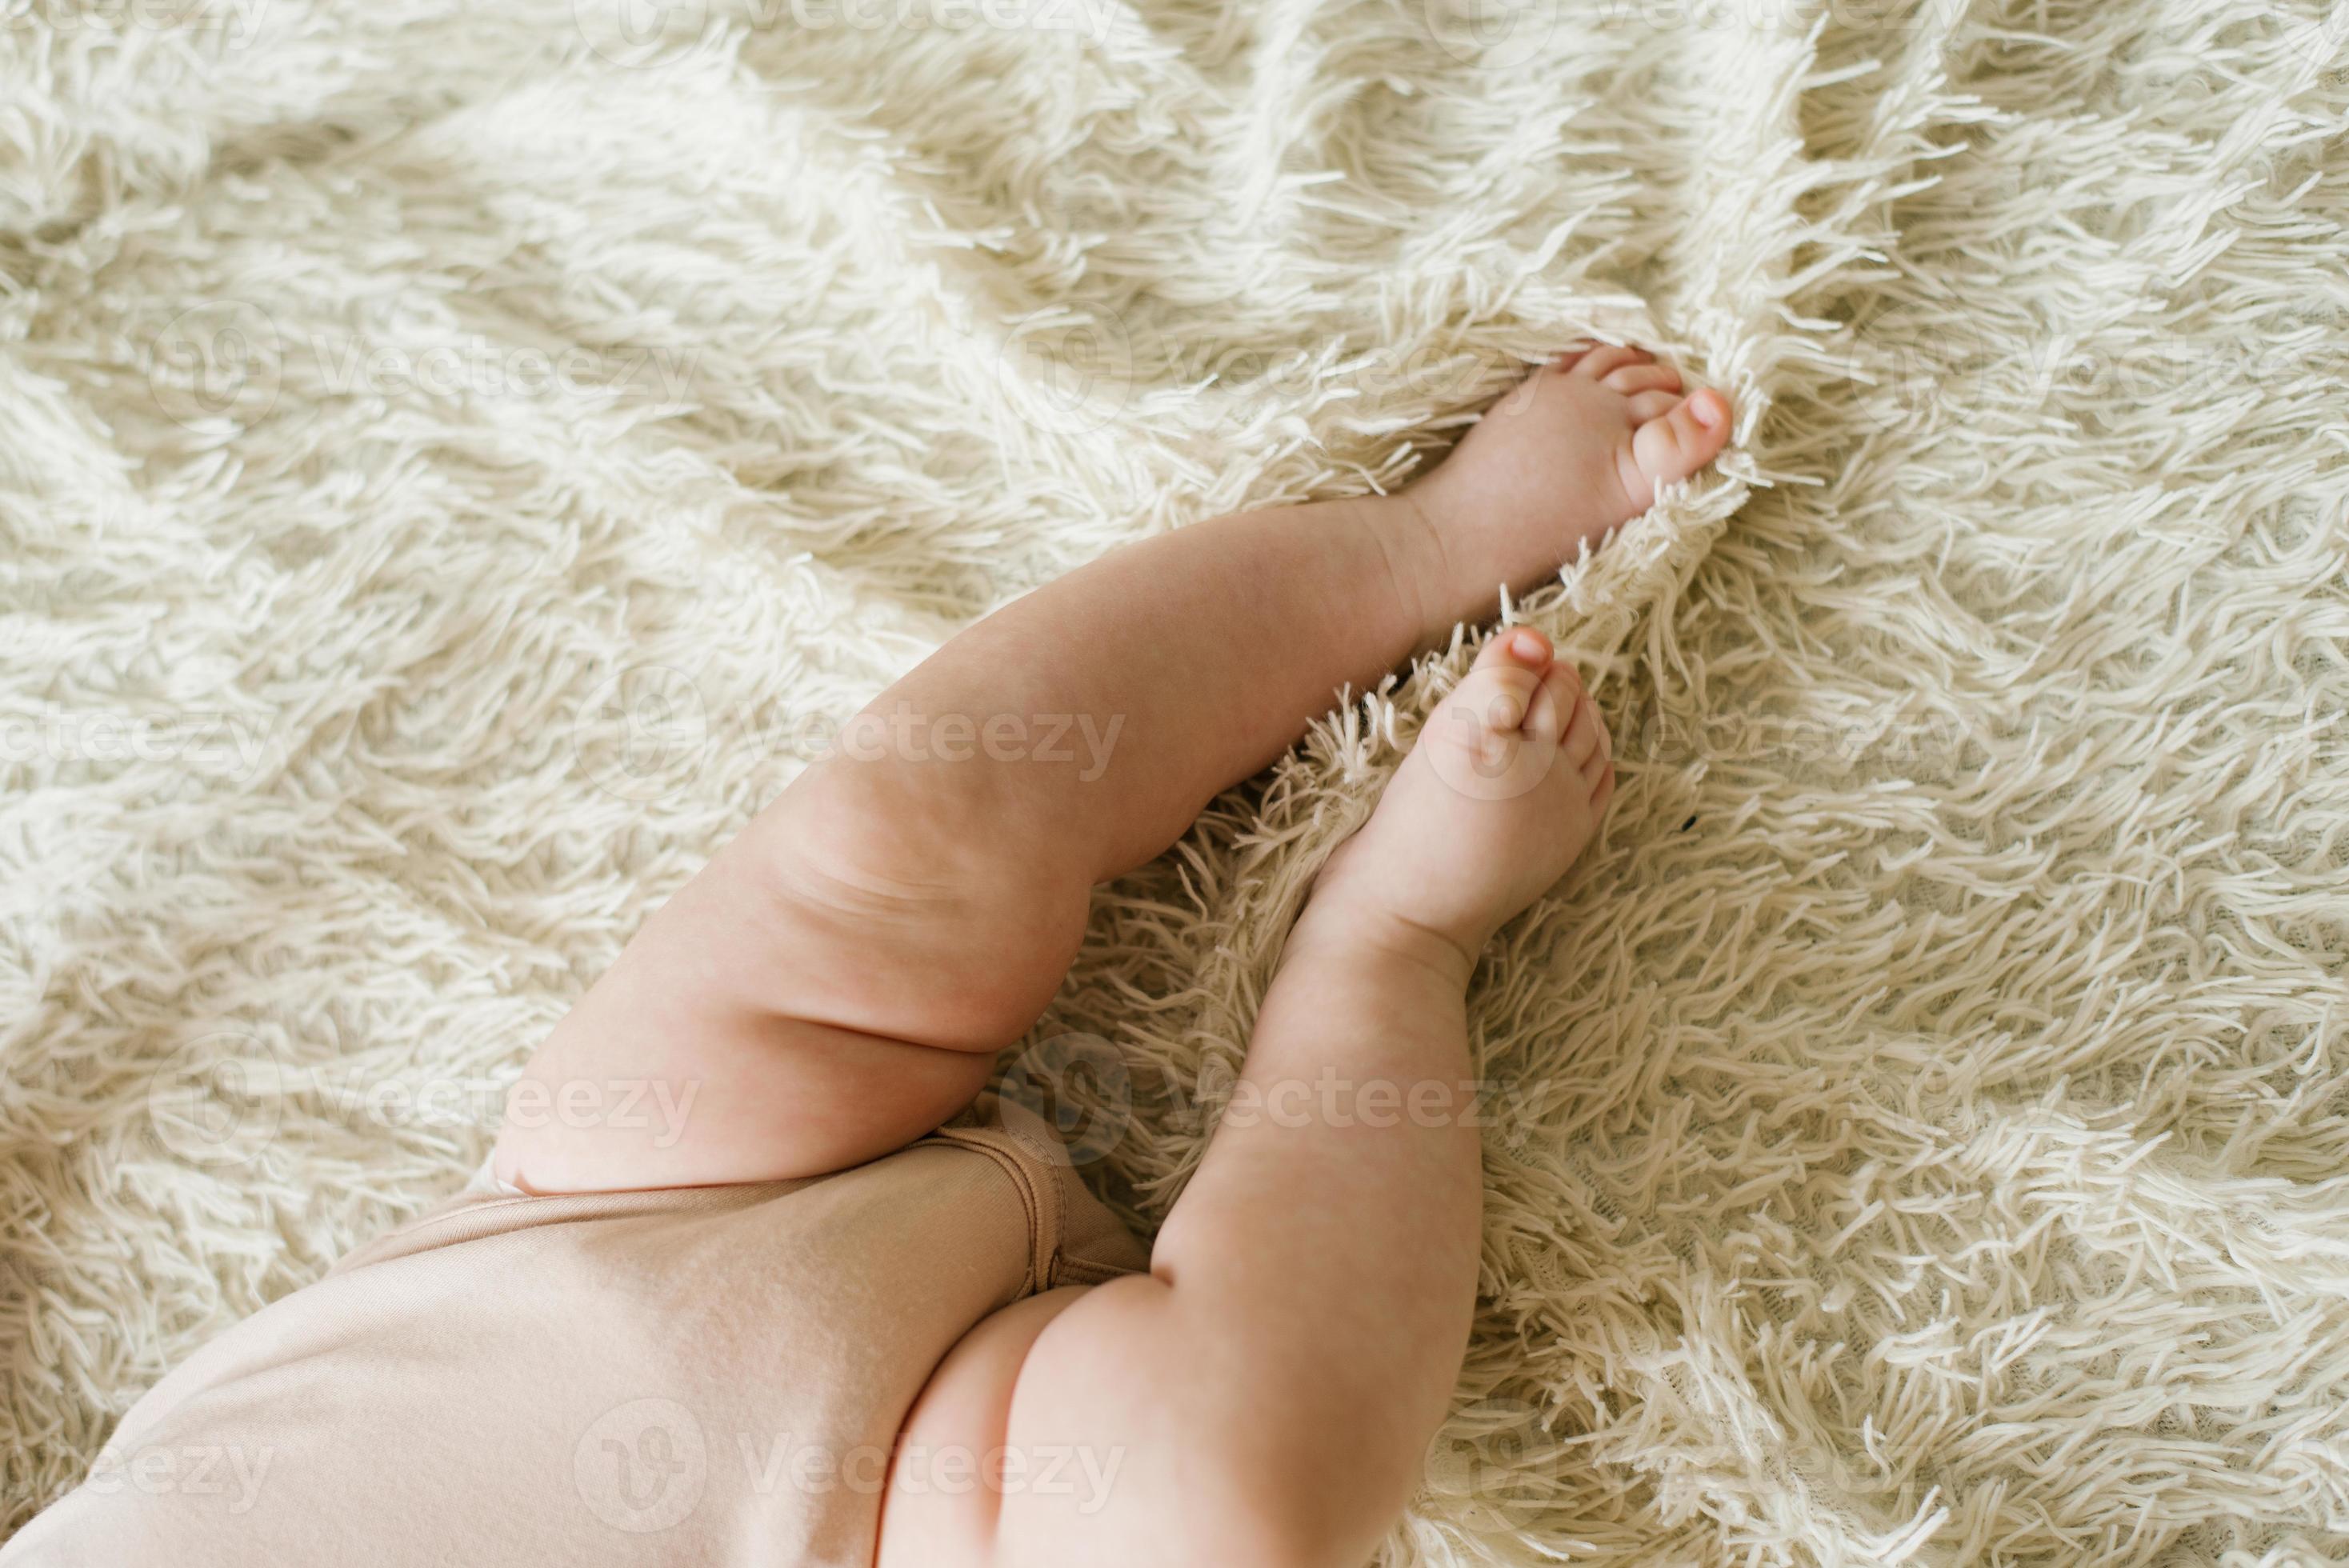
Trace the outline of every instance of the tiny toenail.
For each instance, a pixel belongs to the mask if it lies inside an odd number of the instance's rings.
[[[1526,659],[1539,659],[1543,651],[1540,639],[1533,634],[1521,632],[1515,634],[1512,639],[1512,649],[1517,656]]]
[[[1722,423],[1723,410],[1715,397],[1701,394],[1690,399],[1691,411],[1701,425],[1710,428]]]

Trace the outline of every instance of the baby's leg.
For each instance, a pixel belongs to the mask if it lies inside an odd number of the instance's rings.
[[[986,1079],[992,1053],[1029,1027],[1057,987],[1080,939],[1092,884],[1150,858],[1177,838],[1209,798],[1276,757],[1342,685],[1370,683],[1458,620],[1488,614],[1498,583],[1538,581],[1585,542],[1646,508],[1653,484],[1683,477],[1712,459],[1726,435],[1727,405],[1713,392],[1682,399],[1674,375],[1631,350],[1600,348],[1538,373],[1489,413],[1450,461],[1403,496],[1225,518],[1129,547],[1021,599],[960,635],[897,685],[647,924],[531,1062],[499,1141],[498,1174],[544,1191],[742,1181],[819,1173],[873,1158],[927,1131],[964,1106]],[[602,1106],[637,1108],[629,1126],[595,1113]]]
[[[1495,925],[1550,885],[1587,841],[1613,789],[1607,740],[1590,701],[1538,634],[1522,629],[1495,641],[1436,716],[1362,833],[1332,861],[1293,934],[1250,1046],[1240,1090],[1154,1246],[1151,1273],[1036,1306],[1023,1325],[1005,1321],[988,1355],[1019,1368],[992,1428],[1017,1455],[1077,1454],[1067,1473],[1115,1480],[1081,1488],[1009,1487],[997,1520],[965,1520],[962,1539],[994,1537],[990,1550],[897,1555],[920,1505],[902,1502],[885,1531],[884,1564],[968,1565],[1286,1568],[1360,1564],[1410,1496],[1454,1385],[1473,1315],[1482,1178],[1462,1000],[1475,954]],[[950,1359],[925,1400],[970,1405]],[[917,1408],[906,1440],[947,1440]]]

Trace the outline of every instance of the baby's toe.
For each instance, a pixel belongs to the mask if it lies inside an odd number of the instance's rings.
[[[1682,399],[1674,390],[1656,389],[1640,392],[1629,397],[1625,405],[1630,419],[1635,426],[1642,425],[1669,414]]]
[[[1651,365],[1653,357],[1642,350],[1624,346],[1600,345],[1583,354],[1573,363],[1572,374],[1604,383],[1610,375],[1626,368]]]
[[[1568,766],[1581,771],[1595,758],[1605,758],[1609,749],[1604,724],[1587,693],[1578,692],[1560,743],[1561,753]]]
[[[1683,386],[1678,372],[1669,366],[1658,363],[1638,363],[1625,366],[1609,372],[1603,377],[1603,384],[1611,389],[1627,397],[1656,391],[1678,393]]]
[[[1578,703],[1586,700],[1578,673],[1565,662],[1556,662],[1546,672],[1541,686],[1529,703],[1524,728],[1529,738],[1553,746],[1561,740],[1572,720]]]
[[[1706,388],[1694,393],[1658,417],[1650,418],[1633,432],[1631,454],[1637,469],[1651,487],[1687,479],[1717,456],[1726,443],[1730,429],[1730,408],[1727,399],[1716,390]]]
[[[1602,746],[1582,766],[1581,772],[1586,789],[1595,798],[1603,783],[1612,777],[1612,761],[1609,748]]]
[[[1504,662],[1473,670],[1442,704],[1435,716],[1441,732],[1448,741],[1475,748],[1484,748],[1495,738],[1512,736],[1525,723],[1540,685],[1540,676],[1520,666]]]
[[[1553,646],[1545,634],[1530,627],[1521,626],[1506,630],[1489,639],[1481,651],[1474,667],[1478,670],[1513,667],[1537,675],[1548,668],[1554,656]]]

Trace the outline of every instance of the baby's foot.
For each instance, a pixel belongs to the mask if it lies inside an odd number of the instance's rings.
[[[1692,476],[1721,451],[1730,433],[1731,406],[1723,393],[1709,388],[1683,397],[1681,376],[1640,349],[1601,346],[1562,356],[1534,373],[1490,408],[1440,466],[1407,490],[1439,540],[1448,591],[1435,618],[1481,618],[1505,583],[1516,590],[1537,583],[1652,504],[1657,487]]]
[[[1338,851],[1319,877],[1305,920],[1324,926],[1384,922],[1438,938],[1469,964],[1495,930],[1555,883],[1588,843],[1614,791],[1611,749],[1603,723],[1576,675],[1538,632],[1520,626],[1488,642],[1472,672],[1435,711],[1362,830]]]

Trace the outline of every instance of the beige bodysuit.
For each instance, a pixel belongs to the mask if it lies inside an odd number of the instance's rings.
[[[810,1181],[555,1198],[475,1190],[349,1254],[318,1282],[265,1308],[171,1371],[126,1415],[88,1478],[0,1550],[0,1567],[386,1568],[389,1565],[793,1564],[870,1568],[885,1479],[901,1423],[931,1372],[966,1331],[996,1309],[1043,1288],[1102,1281],[1145,1266],[1143,1247],[1078,1181],[1046,1123],[1013,1110],[1005,1124],[956,1126],[869,1164]],[[946,1456],[940,1484],[957,1484],[971,1456]]]

